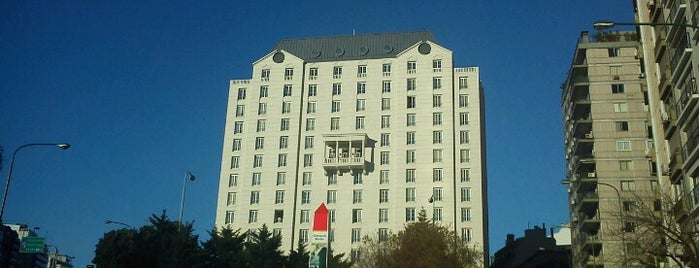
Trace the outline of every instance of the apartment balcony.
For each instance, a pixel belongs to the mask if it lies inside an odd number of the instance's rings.
[[[366,134],[361,133],[347,134],[323,135],[325,147],[324,160],[323,166],[327,173],[361,172],[366,174],[367,170],[367,155],[366,151],[371,150]]]
[[[696,114],[699,109],[699,105],[696,104],[699,102],[699,90],[697,89],[696,80],[695,78],[691,78],[686,81],[681,93],[679,101],[677,103],[677,108],[679,115],[678,120],[678,124],[685,126],[687,119],[692,117],[692,115]],[[682,129],[686,131],[684,127]]]
[[[684,162],[682,165],[682,169],[686,172],[690,173],[695,172],[697,167],[696,165],[699,161],[699,127],[687,133],[687,140],[685,144],[683,144],[681,148],[682,152],[682,158]]]

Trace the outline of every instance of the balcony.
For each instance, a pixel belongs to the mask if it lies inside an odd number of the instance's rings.
[[[699,160],[699,129],[695,129],[691,132],[687,132],[687,142],[681,147],[682,153],[682,158],[684,161],[682,168],[686,172],[693,172],[692,168]]]
[[[368,140],[366,134],[360,133],[350,134],[323,135],[325,147],[324,160],[323,166],[327,173],[361,172],[363,173],[367,173],[367,166],[366,151],[370,149]]]
[[[683,124],[697,109],[697,104],[699,101],[699,91],[697,88],[696,81],[695,77],[690,79],[687,79],[684,86],[679,100],[677,103],[679,114],[678,121],[682,126],[687,124]],[[683,130],[685,130],[684,126]]]

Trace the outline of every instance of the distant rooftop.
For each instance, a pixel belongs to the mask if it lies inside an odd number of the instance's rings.
[[[436,42],[434,36],[428,31],[416,31],[412,32],[385,33],[375,34],[366,34],[342,36],[309,38],[281,40],[274,48],[274,50],[283,49],[299,57],[308,62],[321,62],[347,60],[370,59],[394,57],[400,52],[419,42],[427,41]]]

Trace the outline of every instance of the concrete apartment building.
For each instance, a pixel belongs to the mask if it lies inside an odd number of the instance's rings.
[[[633,245],[625,244],[624,233],[635,231],[634,223],[622,220],[623,211],[633,207],[637,196],[659,187],[649,155],[653,147],[653,134],[648,126],[648,107],[645,95],[644,76],[640,65],[637,36],[635,32],[620,32],[598,33],[594,38],[583,32],[575,50],[571,67],[562,88],[562,102],[567,171],[572,240],[572,267],[624,267]],[[654,202],[654,196],[648,202]]]
[[[453,228],[462,238],[479,246],[484,252],[484,264],[488,255],[488,237],[483,96],[478,67],[455,68],[451,51],[437,43],[431,32],[407,32],[281,40],[270,53],[253,63],[251,79],[231,80],[224,139],[216,221],[216,225],[255,231],[264,225],[282,237],[284,251],[294,249],[297,241],[308,242],[312,232],[313,212],[324,202],[330,213],[330,239],[332,250],[356,257],[364,235],[386,236],[389,232],[401,230],[405,224],[416,220],[421,208],[437,222]]]

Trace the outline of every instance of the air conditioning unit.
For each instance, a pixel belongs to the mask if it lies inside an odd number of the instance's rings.
[[[641,78],[645,78],[645,73],[639,73],[638,77]]]
[[[590,133],[587,133],[585,134],[585,138],[590,139],[594,138],[593,137],[593,135],[591,131]]]
[[[596,173],[594,172],[589,172],[588,174],[588,178],[594,178],[596,177]]]
[[[665,177],[666,176],[670,175],[670,171],[668,166],[664,164],[662,165],[661,166],[662,173]]]
[[[666,112],[662,112],[661,115],[663,122],[666,123],[670,121],[670,117],[668,113]]]

